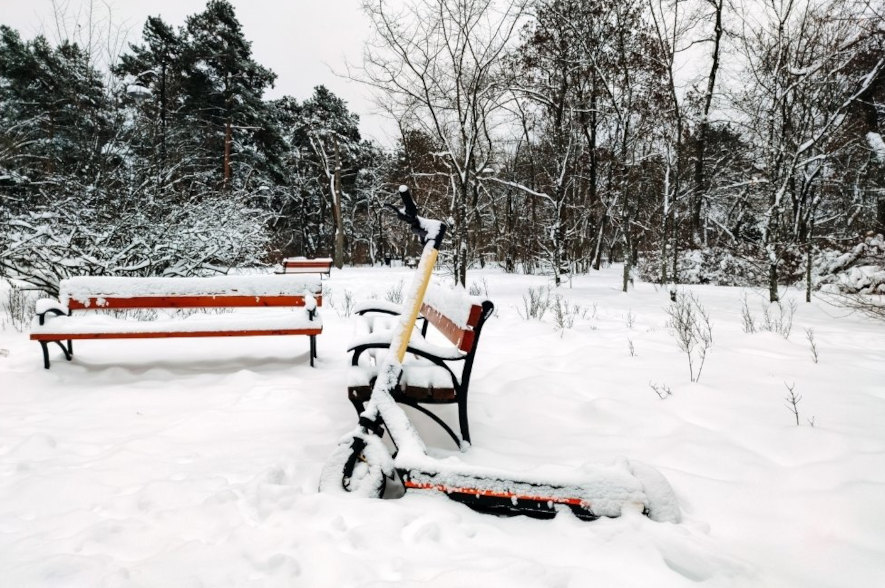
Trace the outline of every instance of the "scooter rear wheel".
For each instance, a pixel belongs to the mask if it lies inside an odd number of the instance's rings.
[[[386,479],[392,472],[392,460],[383,443],[377,436],[369,434],[364,436],[354,436],[348,441],[342,441],[324,467],[320,482],[320,492],[345,492],[367,497],[378,498],[383,497]]]

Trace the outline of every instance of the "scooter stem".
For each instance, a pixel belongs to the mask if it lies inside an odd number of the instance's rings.
[[[422,255],[421,264],[423,270],[420,283],[403,327],[403,335],[400,339],[400,343],[397,352],[397,360],[401,365],[404,360],[410,339],[409,335],[412,331],[417,320],[432,274],[438,254],[438,248],[432,247]]]

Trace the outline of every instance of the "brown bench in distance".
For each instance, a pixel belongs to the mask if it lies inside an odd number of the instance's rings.
[[[310,365],[313,366],[316,355],[316,336],[322,333],[322,322],[316,308],[323,303],[320,279],[298,276],[249,275],[182,278],[100,277],[76,277],[61,281],[59,301],[44,299],[37,302],[37,317],[29,338],[39,342],[42,348],[45,368],[50,368],[48,343],[56,343],[70,362],[73,354],[72,340],[262,336],[281,335],[302,335],[310,337]],[[141,320],[129,316],[122,318],[103,311],[131,311],[141,309],[159,310],[196,309],[237,309],[237,311],[219,314],[194,314],[186,317],[176,316],[154,320]]]
[[[470,440],[467,404],[469,385],[479,339],[484,323],[493,314],[494,306],[491,301],[469,295],[461,288],[452,289],[434,285],[429,288],[422,306],[420,317],[423,321],[420,330],[415,332],[410,340],[407,358],[403,365],[403,374],[398,388],[391,393],[397,402],[413,407],[425,414],[444,429],[460,448]],[[358,337],[349,347],[352,365],[348,385],[348,397],[358,413],[362,412],[364,404],[370,398],[378,365],[389,348],[393,321],[397,321],[401,308],[397,305],[375,300],[359,306],[353,311],[359,316]],[[439,417],[422,405],[447,404],[457,403],[460,437]],[[435,330],[428,333],[429,325]]]
[[[311,274],[316,273],[321,274],[330,275],[333,261],[331,258],[320,258],[310,259],[299,257],[293,257],[291,258],[285,258],[282,262],[282,274]]]

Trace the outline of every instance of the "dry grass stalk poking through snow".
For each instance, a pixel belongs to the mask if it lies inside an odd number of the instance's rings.
[[[741,317],[744,332],[750,334],[760,331],[766,331],[776,333],[788,340],[792,330],[794,316],[798,307],[795,299],[789,299],[785,305],[779,301],[771,303],[763,302],[761,318],[759,324],[749,307],[748,297],[745,292],[742,300]]]
[[[549,289],[542,286],[537,288],[529,288],[527,294],[522,296],[523,308],[516,310],[524,320],[536,319],[541,320],[548,309],[550,305]]]
[[[635,316],[632,312],[632,310],[628,310],[627,314],[625,316],[625,323],[628,329],[632,329],[635,323]]]
[[[562,295],[556,295],[551,305],[555,323],[557,330],[563,331],[573,327],[577,318],[587,318],[588,310],[578,304],[570,304],[568,300]]]
[[[819,359],[818,350],[815,338],[814,337],[814,328],[805,328],[806,338],[810,345],[813,361],[814,363],[818,363]]]
[[[698,382],[700,377],[708,351],[712,346],[712,324],[708,313],[693,294],[687,294],[681,291],[666,309],[669,318],[668,325],[672,330],[680,349],[687,354],[691,382]]]
[[[355,303],[354,299],[353,294],[350,290],[344,289],[344,297],[342,311],[345,317],[350,317],[353,311]]]
[[[17,332],[23,332],[31,323],[34,314],[35,302],[43,292],[24,290],[15,286],[10,286],[6,294],[6,300],[3,306],[5,316],[3,322],[8,322]]]
[[[335,296],[334,298],[332,288],[326,286],[326,291],[323,296],[327,300],[330,307],[336,310],[339,316],[345,317],[349,317],[352,315],[355,304],[355,302],[352,291],[346,289],[344,290],[343,299],[340,303]]]
[[[471,296],[483,296],[487,298],[489,297],[489,291],[487,279],[483,277],[481,282],[471,282],[469,287],[468,292]]]
[[[741,316],[743,329],[745,333],[751,334],[756,332],[755,320],[749,308],[748,298],[745,292],[742,301]]]
[[[785,384],[788,391],[788,395],[784,397],[788,409],[794,416],[796,425],[800,426],[800,415],[798,409],[798,403],[802,400],[802,396],[795,391],[795,382],[792,384]],[[813,428],[815,424],[815,420],[814,417],[808,420],[808,424]]]
[[[404,283],[402,279],[398,283],[390,287],[387,291],[385,295],[386,300],[392,303],[397,304],[401,304],[403,300],[403,291]]]
[[[794,315],[797,309],[797,302],[793,299],[789,299],[786,305],[779,301],[772,303],[767,306],[763,306],[761,330],[773,332],[778,334],[788,339],[791,333]]]
[[[660,399],[665,399],[672,395],[672,391],[667,384],[660,384],[656,382],[649,382],[649,385],[653,391],[657,394]]]

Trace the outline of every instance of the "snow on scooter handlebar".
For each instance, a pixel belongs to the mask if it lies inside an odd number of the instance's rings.
[[[320,490],[382,498],[388,485],[398,484],[401,491],[420,490],[439,493],[479,511],[503,515],[522,514],[539,518],[551,518],[561,510],[570,510],[580,519],[591,520],[601,517],[616,517],[627,511],[641,512],[653,520],[664,522],[680,522],[680,512],[674,493],[666,479],[651,466],[618,458],[608,463],[583,466],[576,471],[539,470],[530,475],[467,464],[452,458],[442,461],[427,455],[425,444],[405,413],[396,403],[391,393],[399,383],[408,342],[418,316],[446,230],[446,223],[421,217],[408,188],[400,185],[401,207],[387,205],[419,238],[424,245],[421,258],[403,302],[403,311],[395,327],[389,349],[381,364],[371,395],[354,429],[341,439],[321,473]],[[381,439],[386,430],[397,451],[392,456]]]

